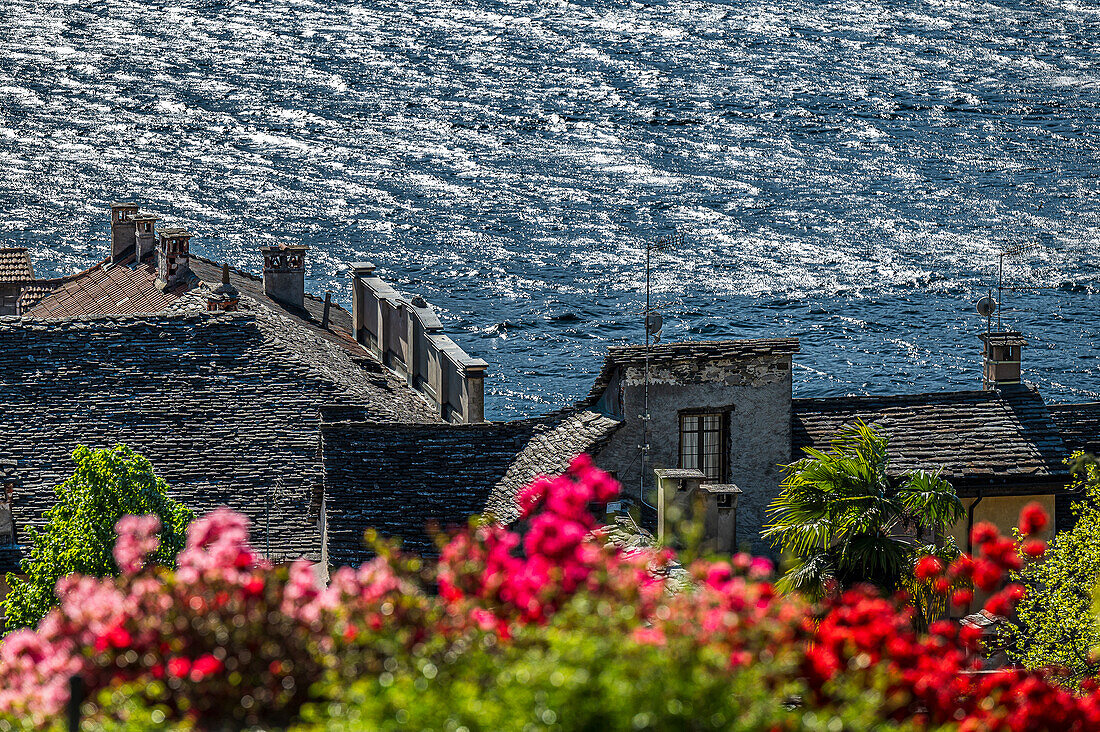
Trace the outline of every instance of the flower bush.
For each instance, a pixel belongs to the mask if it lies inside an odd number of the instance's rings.
[[[884,596],[870,586],[854,586],[818,602],[775,592],[770,563],[741,554],[677,565],[674,553],[662,549],[623,551],[605,538],[589,508],[614,496],[619,486],[581,455],[562,477],[538,480],[519,497],[523,518],[512,528],[478,521],[442,540],[437,563],[407,555],[371,536],[377,557],[356,569],[340,568],[323,587],[304,561],[288,567],[268,567],[248,548],[246,520],[225,509],[193,522],[175,572],[145,561],[156,548],[156,521],[148,516],[120,520],[115,550],[120,578],[65,577],[57,586],[60,603],[34,630],[17,630],[0,645],[0,729],[57,725],[72,674],[80,675],[91,693],[83,708],[87,729],[161,726],[227,728],[530,730],[535,729],[651,729],[834,730],[839,729],[1100,730],[1100,709],[1093,685],[1069,691],[1056,670],[1007,669],[983,673],[978,631],[942,619],[920,632],[905,596]],[[1021,598],[1021,586],[1003,581],[1031,553],[987,524],[974,529],[975,554],[948,563],[934,557],[918,562],[916,576],[947,602],[968,606],[974,586],[993,592],[985,607],[1004,614]],[[1030,534],[1046,519],[1029,508],[1020,529]]]

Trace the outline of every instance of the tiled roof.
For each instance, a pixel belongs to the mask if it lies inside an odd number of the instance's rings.
[[[32,265],[26,248],[0,248],[0,282],[17,282],[30,280],[34,278]]]
[[[801,447],[825,448],[841,428],[861,419],[882,431],[888,437],[891,469],[897,473],[918,469],[931,471],[943,468],[943,475],[963,492],[975,486],[1056,484],[1064,482],[1069,473],[1062,463],[1068,452],[1042,398],[1034,388],[1016,386],[994,391],[964,391],[895,396],[868,396],[793,400],[792,446],[794,459],[801,457]]]
[[[33,284],[26,286],[21,289],[17,304],[17,314],[21,315],[28,312],[42,299],[51,293],[55,288],[55,281],[49,280],[46,281],[40,280]]]
[[[706,362],[728,360],[733,361],[764,357],[791,355],[799,351],[799,341],[795,338],[751,339],[712,341],[690,341],[649,346],[649,363],[653,366],[669,366],[687,362]],[[609,348],[604,364],[589,394],[581,404],[588,406],[595,404],[609,384],[615,369],[630,366],[642,366],[646,360],[646,348],[642,346],[614,346]]]
[[[1060,431],[1068,449],[1073,451],[1080,450],[1100,455],[1100,401],[1091,403],[1048,405],[1050,414]]]
[[[151,256],[136,267],[132,259],[111,267],[105,260],[82,272],[52,280],[40,280],[24,290],[20,313],[32,318],[60,318],[108,315],[149,314],[164,312],[177,302],[184,292],[204,283],[211,289],[220,285],[222,265],[191,253],[189,257],[189,268],[193,276],[187,284],[163,293],[156,285],[156,273]],[[306,294],[303,309],[289,307],[267,296],[264,291],[262,278],[230,267],[230,283],[242,294],[294,318],[307,329],[357,355],[367,353],[353,340],[351,314],[334,302],[330,305],[328,326],[322,327],[325,299]]]
[[[23,313],[29,318],[64,318],[109,315],[151,314],[161,312],[173,304],[190,288],[186,285],[180,285],[163,292],[156,284],[156,268],[149,262],[134,266],[132,261],[112,265],[106,260],[86,270],[63,279],[49,294]]]
[[[145,455],[171,486],[173,495],[200,513],[224,503],[251,516],[256,544],[262,551],[269,504],[273,552],[280,558],[299,555],[318,558],[320,537],[307,507],[322,484],[317,412],[324,403],[352,403],[377,423],[438,420],[433,411],[401,381],[386,374],[365,372],[346,351],[312,334],[283,313],[254,303],[252,310],[214,315],[128,316],[65,320],[0,319],[0,457],[17,459],[24,484],[13,507],[19,531],[42,523],[42,514],[53,502],[52,488],[73,471],[69,455],[78,443],[100,448],[123,442]]]
[[[617,424],[594,413],[561,412],[545,417],[511,422],[449,425],[381,425],[359,420],[352,409],[323,409],[322,448],[325,471],[325,495],[330,563],[357,564],[369,556],[361,543],[364,529],[374,528],[384,535],[403,537],[406,549],[431,554],[436,548],[426,528],[432,522],[443,528],[465,525],[470,515],[484,512],[487,506],[502,519],[515,518],[515,511],[508,503],[520,487],[539,474],[561,472],[575,454],[594,448]]]

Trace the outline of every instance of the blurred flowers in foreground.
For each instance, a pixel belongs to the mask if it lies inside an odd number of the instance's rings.
[[[116,560],[123,573],[119,578],[66,577],[57,585],[61,604],[34,629],[12,632],[0,647],[0,727],[19,728],[55,725],[68,699],[69,676],[81,675],[90,697],[83,709],[89,728],[164,725],[219,729],[249,726],[342,729],[837,729],[1084,730],[1100,728],[1100,706],[1089,682],[1076,692],[1059,685],[1057,670],[977,672],[981,667],[978,631],[941,619],[919,633],[903,596],[883,596],[870,587],[855,587],[817,602],[775,592],[770,563],[741,554],[678,566],[673,551],[658,548],[625,552],[606,539],[590,510],[618,493],[618,484],[580,455],[562,477],[537,479],[519,498],[523,518],[512,528],[481,520],[442,539],[437,563],[403,554],[395,544],[372,540],[377,557],[356,569],[342,568],[322,587],[307,562],[271,568],[248,547],[246,519],[225,509],[193,522],[175,572],[144,561],[156,548],[156,518],[131,516],[117,522]],[[972,586],[993,592],[985,607],[998,614],[1008,613],[1023,591],[1003,578],[1040,550],[1030,543],[1024,550],[986,524],[973,531],[977,554],[948,563],[923,557],[914,569],[919,581],[963,607],[972,602]],[[1042,526],[1046,518],[1029,507],[1020,525],[1025,535]]]

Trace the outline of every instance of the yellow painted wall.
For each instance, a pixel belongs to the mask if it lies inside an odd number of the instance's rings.
[[[1050,495],[1035,496],[985,497],[974,511],[974,525],[983,521],[994,523],[1004,536],[1012,536],[1012,528],[1018,526],[1020,510],[1026,505],[1034,501],[1042,505],[1050,518],[1048,528],[1035,537],[1048,541],[1053,536],[1054,522],[1055,496]],[[967,551],[967,517],[969,508],[977,499],[963,498],[962,502],[966,511],[963,518],[954,528],[951,533],[955,539],[960,550]],[[959,617],[980,610],[991,594],[976,589],[974,599],[969,608],[951,608],[950,613],[951,617]]]
[[[985,497],[978,505],[974,513],[974,524],[984,521],[995,524],[1005,536],[1011,536],[1012,528],[1018,525],[1020,511],[1026,505],[1034,501],[1041,504],[1051,519],[1047,529],[1035,538],[1047,540],[1051,539],[1054,519],[1055,499],[1053,495],[1034,496]],[[963,518],[951,532],[961,550],[965,551],[967,547],[967,517],[970,506],[978,499],[963,498],[962,502],[966,511]]]

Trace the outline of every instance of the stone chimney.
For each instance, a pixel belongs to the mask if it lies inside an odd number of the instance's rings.
[[[136,228],[132,218],[138,213],[139,207],[132,203],[111,203],[111,244],[110,263],[116,264],[134,253],[136,245]]]
[[[308,247],[303,245],[280,245],[261,248],[264,259],[263,280],[265,295],[285,305],[300,309],[304,307],[305,285],[305,260]]]
[[[983,333],[980,337],[983,342],[983,389],[990,390],[1009,385],[1019,385],[1021,381],[1021,373],[1022,347],[1028,345],[1020,332],[1012,331]]]
[[[213,311],[229,312],[237,310],[240,297],[238,290],[230,283],[228,263],[224,263],[222,269],[221,284],[212,292],[207,301],[208,311]]]
[[[0,545],[10,545],[16,543],[16,529],[12,509],[14,498],[21,487],[21,482],[18,475],[18,464],[13,460],[0,459]]]
[[[157,250],[157,281],[161,289],[169,289],[185,281],[189,273],[189,242],[191,235],[183,228],[160,229]]]
[[[155,222],[159,219],[155,216],[148,214],[136,214],[130,218],[135,227],[136,241],[136,258],[139,263],[152,254],[156,246],[155,231]]]

